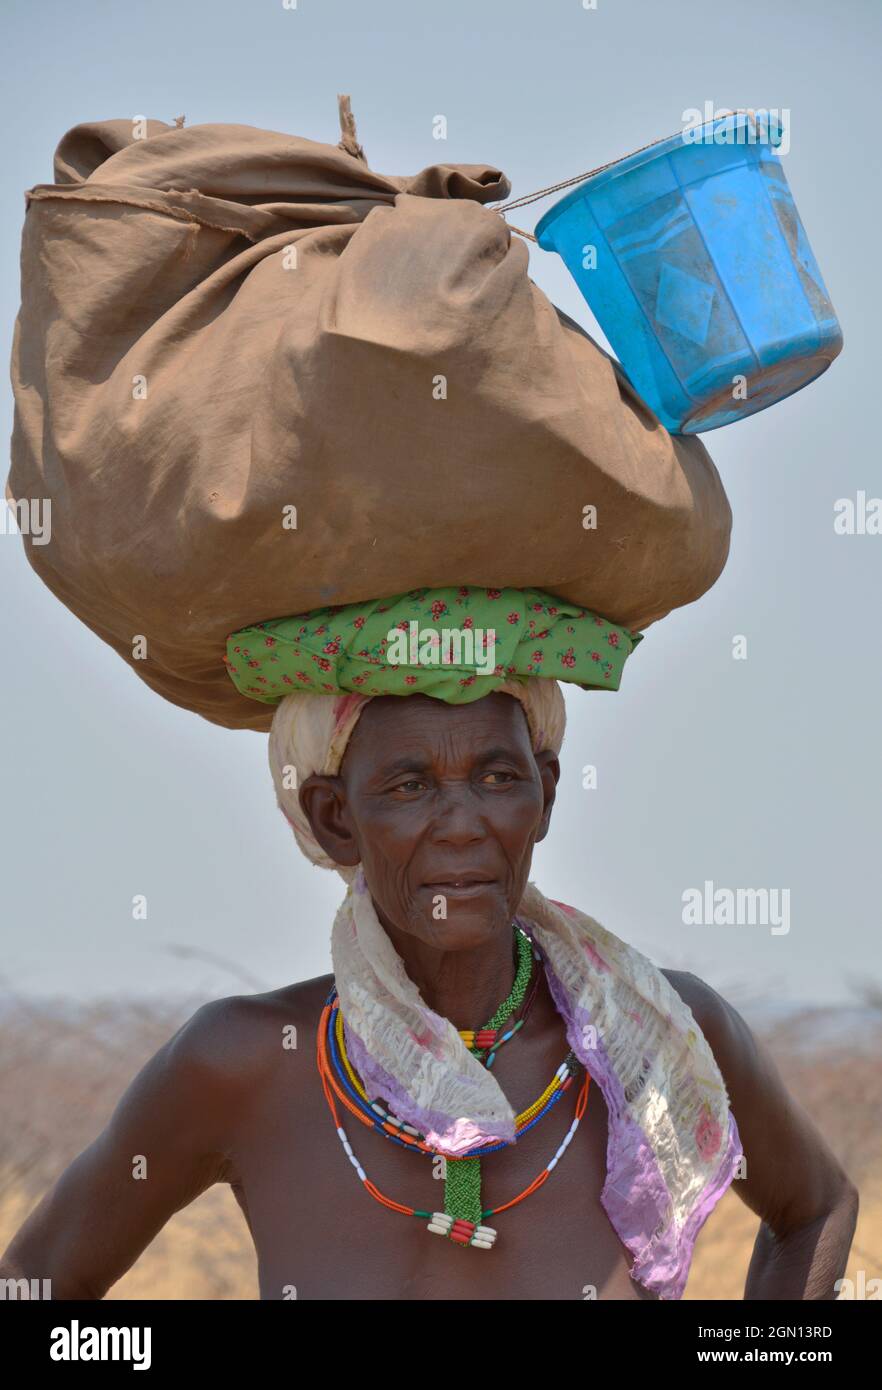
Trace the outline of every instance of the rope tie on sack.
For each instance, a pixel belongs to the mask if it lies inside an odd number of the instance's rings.
[[[342,137],[338,143],[338,147],[367,164],[368,160],[364,150],[357,138],[356,125],[354,117],[351,110],[349,94],[338,94],[338,110]]]

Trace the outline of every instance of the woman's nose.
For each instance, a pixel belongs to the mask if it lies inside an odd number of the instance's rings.
[[[433,819],[432,838],[439,842],[466,843],[484,838],[486,833],[478,799],[469,786],[448,786],[440,789]]]

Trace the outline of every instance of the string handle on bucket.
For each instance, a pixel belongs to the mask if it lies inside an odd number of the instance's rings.
[[[620,162],[629,155],[617,158],[583,173],[532,193],[510,201],[498,207],[490,207],[489,210],[497,213],[505,220],[511,231],[537,244],[537,239],[534,234],[509,223],[505,214],[509,211],[525,206],[546,196],[584,181]],[[714,119],[721,119],[731,115],[746,114],[756,127],[756,113],[748,108],[737,108],[716,113]],[[656,145],[674,137],[665,135],[631,152],[631,155],[640,153]]]

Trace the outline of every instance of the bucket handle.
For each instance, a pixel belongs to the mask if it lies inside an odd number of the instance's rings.
[[[498,207],[489,207],[488,210],[495,212],[505,220],[511,231],[537,244],[537,239],[534,234],[509,223],[505,214],[509,211],[527,205],[553,193],[580,183],[609,168],[634,154],[638,154],[674,137],[664,136],[650,142],[627,155],[618,158],[596,167],[591,170],[530,194],[510,201]],[[738,108],[734,110],[721,111],[715,114],[714,120],[721,119],[732,115],[745,114],[756,125],[756,113],[750,108]]]

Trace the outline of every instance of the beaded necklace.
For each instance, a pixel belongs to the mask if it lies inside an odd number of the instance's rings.
[[[512,990],[485,1026],[475,1033],[466,1032],[464,1040],[472,1038],[471,1050],[478,1059],[486,1063],[486,1054],[495,1047],[499,1031],[512,1017],[525,998],[527,989],[534,972],[534,949],[527,935],[512,922],[516,947],[517,967]],[[457,1160],[445,1159],[444,1214],[453,1218],[453,1222],[469,1222],[476,1229],[481,1223],[481,1186],[482,1180],[481,1161],[480,1157],[466,1157]],[[515,1032],[513,1028],[506,1036],[510,1037]]]
[[[331,989],[319,1022],[317,1042],[317,1062],[324,1093],[341,1143],[363,1184],[375,1199],[391,1209],[428,1220],[428,1229],[466,1247],[491,1248],[498,1233],[483,1223],[485,1218],[514,1206],[538,1189],[547,1179],[571,1141],[586,1107],[590,1078],[587,1072],[578,1098],[574,1121],[552,1160],[523,1192],[499,1208],[482,1209],[480,1158],[507,1146],[505,1142],[481,1146],[456,1159],[445,1157],[445,1199],[443,1212],[430,1212],[404,1206],[384,1196],[366,1176],[339,1121],[334,1096],[364,1124],[403,1147],[435,1157],[440,1156],[426,1144],[424,1136],[375,1101],[371,1103],[346,1053],[343,1021],[335,988]],[[483,1030],[459,1030],[467,1046],[489,1066],[502,1043],[508,1041],[523,1024],[539,979],[532,965],[537,957],[528,936],[515,926],[519,963],[512,991]],[[580,1064],[570,1051],[541,1096],[515,1119],[516,1141],[554,1106],[570,1086]],[[500,1030],[522,1003],[520,1020],[500,1038]]]
[[[528,936],[513,922],[517,961],[515,979],[510,993],[483,1028],[476,1030],[459,1030],[460,1036],[470,1051],[487,1065],[493,1065],[487,1059],[491,1053],[495,1053],[502,1044],[510,1039],[523,1022],[523,1018],[500,1038],[500,1030],[514,1015],[525,1000],[531,981],[535,984],[534,960],[538,959]]]

